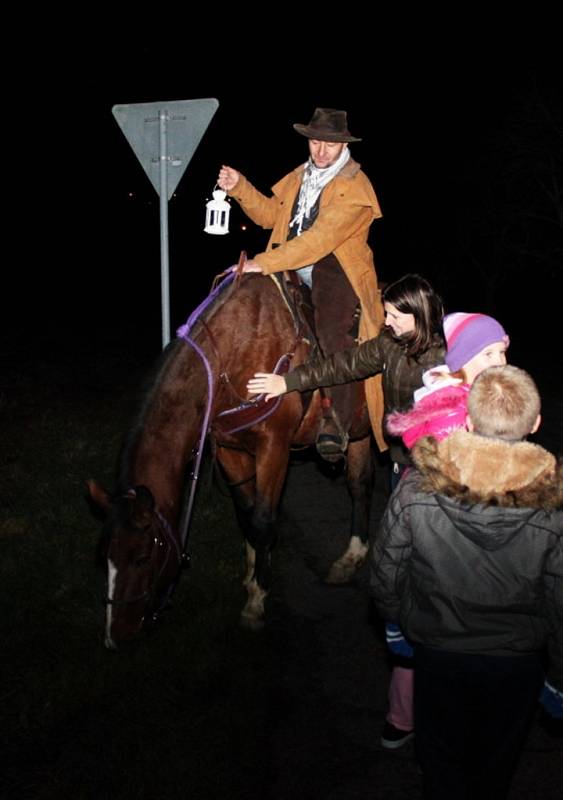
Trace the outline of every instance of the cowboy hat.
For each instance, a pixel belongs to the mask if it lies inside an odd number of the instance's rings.
[[[328,108],[316,108],[309,124],[305,125],[297,123],[293,125],[295,130],[308,138],[331,142],[357,142],[362,140],[351,135],[347,127],[347,115],[345,111]]]

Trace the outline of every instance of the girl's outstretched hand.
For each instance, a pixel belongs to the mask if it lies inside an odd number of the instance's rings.
[[[247,391],[251,394],[266,394],[266,400],[274,398],[286,392],[286,385],[285,378],[281,375],[269,373],[255,373],[254,377],[249,380],[247,384]]]

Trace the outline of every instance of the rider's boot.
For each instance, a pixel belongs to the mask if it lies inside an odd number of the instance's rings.
[[[343,428],[335,409],[333,407],[332,398],[326,394],[326,390],[324,390],[321,402],[323,413],[316,442],[316,447],[317,451],[322,458],[331,462],[336,462],[345,458],[348,442],[348,434]]]

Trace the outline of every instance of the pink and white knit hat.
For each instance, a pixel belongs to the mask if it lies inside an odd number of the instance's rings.
[[[443,327],[447,345],[446,363],[451,372],[455,372],[461,368],[486,347],[491,344],[498,342],[505,342],[508,347],[509,338],[501,325],[493,318],[484,314],[474,313],[455,312],[444,317],[443,322]]]

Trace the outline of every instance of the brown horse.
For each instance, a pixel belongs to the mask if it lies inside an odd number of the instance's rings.
[[[248,427],[220,425],[220,414],[246,400],[246,382],[256,370],[272,371],[284,356],[287,364],[298,365],[307,358],[309,345],[299,329],[274,279],[250,274],[236,280],[231,274],[212,294],[211,301],[202,304],[164,352],[159,369],[123,453],[117,490],[112,497],[95,481],[88,481],[92,499],[107,511],[108,557],[108,588],[105,644],[110,648],[136,636],[151,618],[155,618],[178,580],[184,542],[180,530],[186,468],[209,426],[216,456],[231,487],[237,515],[246,543],[248,567],[245,582],[249,598],[242,613],[243,624],[258,628],[263,621],[275,517],[286,474],[291,446],[314,444],[321,417],[320,393],[314,392],[308,404],[297,391],[263,404],[263,416]],[[343,583],[351,577],[367,553],[369,507],[372,484],[372,462],[368,418],[362,383],[358,385],[347,462],[347,481],[353,504],[350,545],[333,566],[326,580]]]

